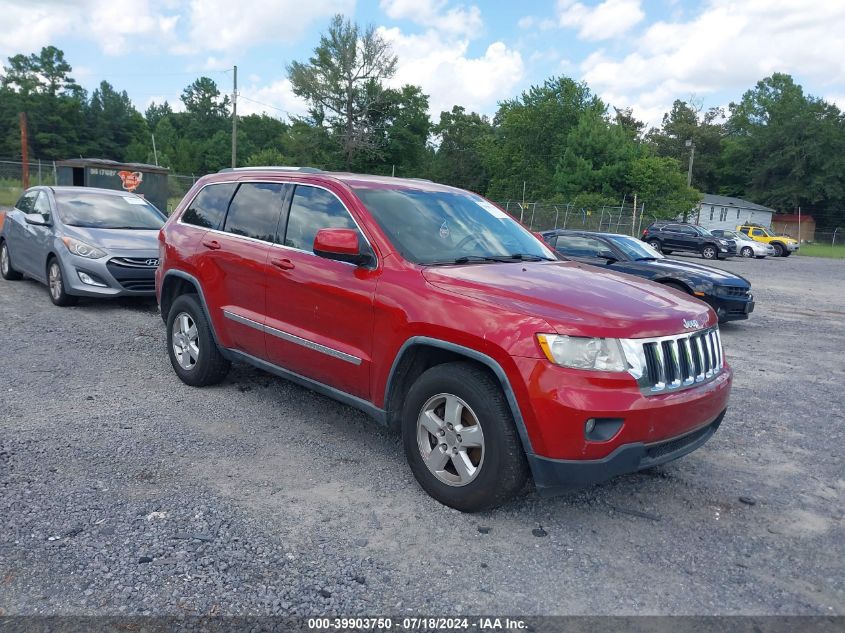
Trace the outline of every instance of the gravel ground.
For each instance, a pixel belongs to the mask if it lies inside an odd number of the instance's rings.
[[[623,477],[586,491],[548,500],[529,492],[496,511],[466,516],[437,504],[419,489],[405,464],[399,440],[356,411],[249,367],[237,365],[223,385],[200,390],[180,384],[167,362],[163,325],[153,301],[83,302],[75,308],[54,308],[42,287],[31,281],[0,282],[0,551],[0,612],[8,614],[316,614],[457,614],[461,613],[576,614],[845,614],[843,422],[845,371],[845,261],[795,258],[717,263],[748,277],[754,285],[758,308],[749,321],[723,327],[725,350],[737,373],[732,404],[719,433],[701,450],[652,472]]]

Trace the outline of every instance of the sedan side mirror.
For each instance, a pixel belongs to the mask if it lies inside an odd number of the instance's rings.
[[[612,251],[608,250],[599,251],[597,255],[599,258],[607,260],[607,263],[610,264],[618,261],[618,258],[614,255]]]
[[[51,226],[52,224],[49,216],[43,215],[39,213],[32,213],[24,215],[25,223],[32,225],[37,226]]]
[[[318,230],[314,240],[313,250],[316,255],[328,259],[350,263],[360,267],[372,262],[372,256],[368,253],[361,251],[358,231],[354,229],[338,228],[327,228]]]

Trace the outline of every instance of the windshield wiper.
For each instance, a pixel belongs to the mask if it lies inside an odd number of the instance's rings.
[[[652,257],[639,257],[634,261],[654,261],[658,258]]]
[[[555,260],[545,257],[537,255],[521,253],[515,253],[508,256],[511,260],[522,261],[555,261]]]

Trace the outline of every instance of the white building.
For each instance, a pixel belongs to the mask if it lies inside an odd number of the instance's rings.
[[[734,230],[737,226],[749,221],[767,227],[771,226],[772,216],[775,212],[773,209],[737,198],[711,194],[704,194],[703,199],[695,210],[691,220],[709,230],[718,229]]]

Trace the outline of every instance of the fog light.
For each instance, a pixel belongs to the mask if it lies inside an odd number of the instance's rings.
[[[607,441],[613,438],[620,430],[624,423],[624,419],[620,418],[591,418],[586,421],[585,426],[585,437],[588,441],[601,442]]]
[[[82,271],[77,271],[80,279],[84,284],[99,287],[107,287],[106,284],[101,281],[92,275]]]
[[[591,419],[586,420],[585,429],[585,435],[589,436],[593,431],[595,428],[595,419]]]

